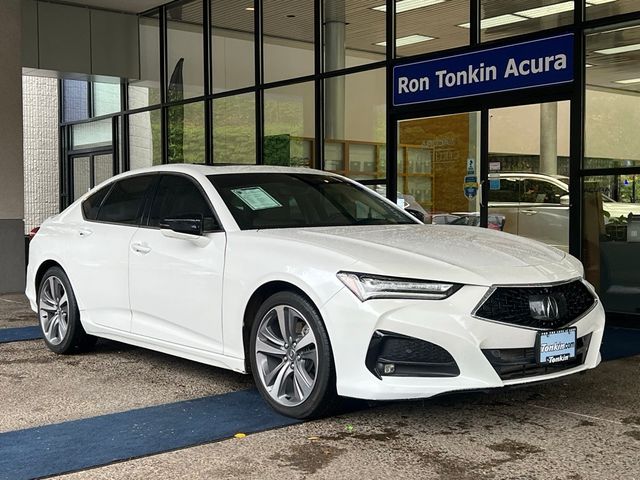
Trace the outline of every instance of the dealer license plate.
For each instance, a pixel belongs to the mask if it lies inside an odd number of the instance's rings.
[[[539,363],[544,364],[555,364],[570,361],[576,357],[576,348],[577,328],[569,328],[560,330],[538,333],[537,343],[538,359]]]

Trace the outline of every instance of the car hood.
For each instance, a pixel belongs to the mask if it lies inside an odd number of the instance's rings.
[[[475,227],[412,224],[413,225],[399,225],[330,227],[263,230],[262,234],[284,238],[329,249],[359,261],[349,269],[359,268],[369,273],[380,273],[392,275],[490,285],[500,283],[541,283],[564,280],[576,277],[581,274],[576,260],[561,251],[538,242],[497,231]]]

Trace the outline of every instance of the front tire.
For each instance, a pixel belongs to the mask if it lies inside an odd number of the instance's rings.
[[[68,278],[64,271],[58,267],[52,267],[46,271],[39,286],[38,297],[38,312],[41,329],[45,343],[49,349],[58,354],[66,354],[91,348],[96,343],[96,337],[91,336],[86,333],[80,322],[80,315],[72,288]]]
[[[290,292],[279,292],[268,298],[259,309],[252,326],[250,345],[250,362],[256,385],[264,399],[279,413],[296,418],[312,418],[326,415],[334,406],[337,398],[335,386],[335,371],[328,334],[320,316],[313,304],[300,295]]]

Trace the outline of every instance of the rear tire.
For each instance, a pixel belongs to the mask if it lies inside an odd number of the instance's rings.
[[[49,349],[58,354],[67,354],[90,349],[94,346],[97,338],[86,333],[80,322],[80,315],[72,288],[68,278],[64,271],[59,267],[51,267],[45,273],[39,286],[37,300],[39,320],[41,329],[45,343]]]
[[[293,292],[279,292],[268,298],[258,310],[251,329],[250,348],[250,363],[256,385],[263,398],[278,412],[284,415],[300,419],[315,418],[328,414],[337,404],[335,369],[328,334],[320,316],[315,307],[309,300]]]

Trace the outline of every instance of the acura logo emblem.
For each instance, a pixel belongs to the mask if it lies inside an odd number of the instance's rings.
[[[564,297],[559,297],[552,295],[538,295],[536,296],[531,296],[529,300],[529,306],[532,317],[537,320],[546,321],[554,321],[559,319],[563,316],[565,309],[565,304]]]

